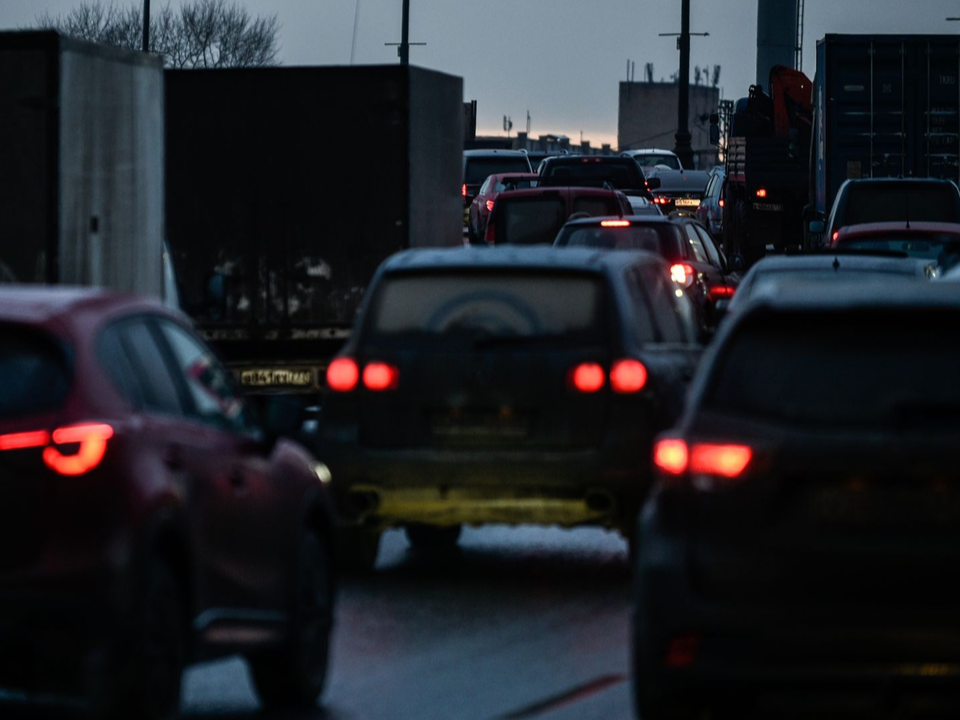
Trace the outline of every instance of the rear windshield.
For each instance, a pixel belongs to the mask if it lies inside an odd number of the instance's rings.
[[[388,278],[380,285],[369,326],[376,337],[480,342],[516,339],[555,340],[565,342],[602,340],[602,282],[597,276],[582,274],[485,272],[402,275]]]
[[[513,198],[502,201],[497,211],[495,243],[499,244],[503,243],[518,244],[552,244],[558,232],[567,220],[566,204],[563,198],[557,197],[541,198]]]
[[[836,270],[831,267],[798,269],[766,270],[758,273],[747,283],[741,283],[736,294],[745,300],[747,295],[776,287],[785,282],[795,281],[825,283],[881,282],[915,280],[919,278],[916,267],[905,265],[897,267],[875,268],[842,267]]]
[[[604,182],[616,189],[638,189],[645,186],[641,171],[633,160],[624,159],[620,161],[612,161],[596,162],[590,161],[555,163],[546,169],[541,185],[559,186],[564,185],[577,185],[595,187],[604,187]]]
[[[466,159],[464,175],[464,183],[472,185],[481,184],[491,175],[506,173],[530,173],[531,169],[528,160],[523,157],[471,157]]]
[[[837,218],[836,227],[858,224],[897,221],[930,222],[960,222],[960,208],[957,197],[957,190],[949,183],[912,183],[882,184],[867,183],[851,185],[848,192],[848,198],[841,217]]]
[[[634,156],[634,160],[640,165],[644,167],[653,167],[659,165],[668,167],[675,170],[681,169],[680,163],[677,157],[673,155],[665,155],[646,154]]]
[[[682,244],[678,229],[672,225],[663,223],[654,225],[634,225],[622,228],[605,228],[598,225],[568,225],[561,232],[555,244],[561,246],[613,249],[645,250],[659,255],[669,260],[682,258]]]
[[[0,326],[0,409],[0,418],[14,418],[44,412],[57,408],[66,397],[69,387],[69,380],[65,357],[52,340],[35,332],[16,327]]]
[[[953,332],[958,320],[957,313],[934,310],[912,312],[889,310],[873,311],[764,315],[755,316],[739,329],[719,362],[704,405],[715,412],[811,428],[838,427],[905,430],[960,425],[960,336]]]
[[[934,262],[946,269],[954,267],[960,260],[960,244],[956,236],[931,236],[924,238],[870,238],[845,240],[841,242],[841,247],[845,250],[861,250],[901,252],[912,258]]]
[[[505,178],[498,182],[494,188],[495,192],[509,191],[519,189],[528,189],[537,187],[537,179]]]

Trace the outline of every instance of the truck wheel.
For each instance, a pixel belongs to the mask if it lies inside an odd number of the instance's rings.
[[[416,550],[422,552],[440,552],[449,551],[456,547],[462,531],[462,525],[457,525],[442,527],[419,524],[407,524],[405,528],[405,534],[411,546]]]
[[[290,621],[286,640],[281,648],[249,658],[252,678],[262,704],[265,708],[309,708],[315,706],[324,686],[327,671],[330,635],[333,619],[333,593],[332,570],[328,555],[315,534],[307,531],[300,544],[291,594],[289,613]]]
[[[374,568],[379,549],[381,533],[377,531],[355,526],[339,527],[334,532],[334,547],[338,570],[345,573],[358,573],[369,572]]]

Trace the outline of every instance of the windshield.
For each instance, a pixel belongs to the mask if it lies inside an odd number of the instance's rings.
[[[382,285],[377,296],[373,315],[368,324],[368,338],[389,339],[411,338],[415,339],[472,340],[496,337],[552,338],[557,340],[578,338],[582,341],[595,341],[602,336],[601,310],[603,294],[601,280],[591,275],[502,273],[484,271],[443,274],[402,275],[388,278]]]
[[[634,224],[628,227],[604,227],[597,225],[586,226],[578,225],[566,225],[558,236],[555,245],[559,246],[641,250],[655,253],[669,260],[683,258],[683,247],[679,229],[671,224],[659,223],[655,225],[646,225]]]
[[[468,185],[478,185],[483,183],[490,175],[515,172],[522,173],[530,173],[531,169],[528,160],[524,157],[506,157],[467,157],[465,161],[464,183]]]

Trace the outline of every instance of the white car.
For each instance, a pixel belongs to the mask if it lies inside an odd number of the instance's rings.
[[[677,170],[684,169],[677,155],[673,151],[662,149],[639,149],[623,151],[619,154],[624,157],[630,157],[636,160],[641,167],[648,168],[652,168],[659,165],[663,165],[670,169]]]

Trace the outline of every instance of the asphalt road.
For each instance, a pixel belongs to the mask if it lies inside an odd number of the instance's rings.
[[[367,577],[345,581],[340,592],[330,674],[322,706],[310,713],[260,713],[242,661],[230,660],[190,669],[185,677],[184,706],[185,717],[230,720],[494,720],[615,720],[631,718],[628,649],[628,605],[630,586],[625,543],[615,534],[598,530],[516,529],[499,528],[465,529],[458,552],[447,557],[433,558],[414,554],[399,531],[386,534],[376,571]],[[0,703],[0,715],[11,720],[77,717],[67,709]]]

